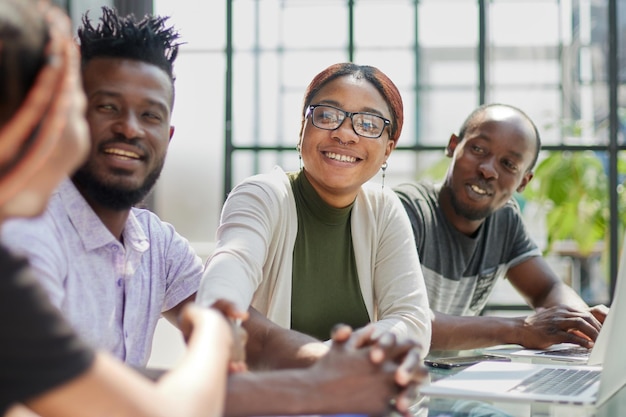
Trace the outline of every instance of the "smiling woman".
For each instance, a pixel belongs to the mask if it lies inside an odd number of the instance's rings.
[[[326,340],[335,324],[345,323],[359,329],[372,322],[379,333],[390,330],[397,335],[419,341],[426,352],[430,344],[430,319],[423,278],[409,223],[397,198],[390,190],[366,184],[384,165],[396,145],[403,123],[403,109],[400,94],[391,80],[376,68],[347,63],[331,65],[316,76],[306,90],[302,110],[302,123],[298,145],[302,168],[297,172],[285,172],[277,167],[272,172],[251,177],[234,188],[224,206],[217,238],[217,247],[208,262],[199,293],[200,303],[211,305],[219,298],[231,300],[241,309],[246,309],[250,304],[278,324]]]

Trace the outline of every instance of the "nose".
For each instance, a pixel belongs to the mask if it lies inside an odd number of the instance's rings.
[[[479,165],[479,170],[483,177],[487,179],[492,179],[490,178],[497,179],[498,177],[498,173],[496,167],[496,161],[494,157],[490,157],[483,159]]]
[[[344,144],[355,143],[359,141],[359,137],[354,129],[351,117],[345,117],[341,124],[333,131],[334,135],[334,138],[340,142],[340,144]]]
[[[113,129],[114,133],[118,134],[128,139],[142,137],[144,132],[140,119],[132,112],[124,112],[113,125]]]

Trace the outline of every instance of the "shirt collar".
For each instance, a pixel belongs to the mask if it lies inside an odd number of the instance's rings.
[[[81,240],[86,250],[93,250],[113,243],[120,244],[117,240],[106,227],[84,198],[70,179],[66,179],[60,186],[58,190],[61,200],[69,218]],[[149,243],[147,237],[144,232],[134,213],[132,208],[125,225],[123,233],[124,244],[132,246],[136,250],[143,251],[147,250]]]

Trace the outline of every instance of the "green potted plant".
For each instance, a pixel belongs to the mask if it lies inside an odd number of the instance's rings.
[[[609,222],[608,178],[601,160],[591,151],[582,151],[576,152],[565,151],[561,152],[552,152],[536,166],[533,180],[528,185],[522,195],[525,199],[539,203],[547,208],[547,245],[545,251],[549,252],[556,241],[570,240],[576,242],[579,252],[583,255],[591,253],[597,243],[605,238]]]

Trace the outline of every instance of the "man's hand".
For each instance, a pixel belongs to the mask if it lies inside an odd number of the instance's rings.
[[[214,310],[203,308],[192,302],[186,304],[183,307],[178,318],[179,325],[178,326],[182,333],[185,341],[188,343],[198,329],[204,326],[216,324],[216,320],[223,322],[227,325],[226,320]],[[233,343],[235,341],[229,336],[229,343]]]
[[[219,299],[210,307],[218,311],[229,321],[234,342],[229,365],[229,372],[240,372],[247,371],[245,348],[248,336],[246,331],[241,326],[242,321],[248,320],[248,312],[244,311],[239,311],[233,303],[226,300]]]
[[[600,304],[590,308],[589,311],[599,322],[603,324],[607,316],[609,311],[608,307],[602,304]]]
[[[554,344],[561,343],[573,343],[588,348],[592,348],[601,328],[608,310],[604,305],[596,306],[584,311],[561,305],[548,308],[538,308],[534,314],[525,318],[523,323],[520,344],[527,348],[536,349],[544,349]]]
[[[427,376],[427,370],[422,366],[421,347],[417,343],[407,340],[398,340],[394,334],[387,332],[377,338],[372,337],[374,326],[367,326],[354,332],[348,325],[337,325],[331,335],[333,343],[330,354],[340,346],[343,350],[350,350],[355,353],[361,350],[367,350],[369,359],[371,364],[387,371],[393,369],[393,380],[388,388],[396,391],[391,397],[387,398],[386,412],[393,410],[406,415],[409,407],[415,399],[417,385]]]

